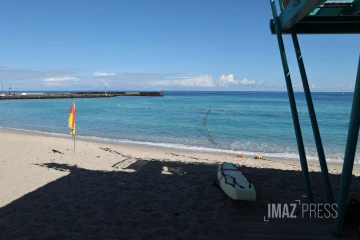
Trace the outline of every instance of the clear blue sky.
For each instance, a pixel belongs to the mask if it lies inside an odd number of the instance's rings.
[[[59,1],[39,0],[35,1],[23,0],[3,0],[0,9],[0,79],[6,88],[11,85],[15,90],[90,89],[103,89],[104,83],[112,90],[155,90],[160,83],[160,88],[166,90],[286,90],[276,36],[270,34],[269,21],[272,16],[269,1],[220,0],[120,0],[97,1],[93,0],[65,0]],[[314,91],[353,91],[360,48],[360,35],[299,35],[299,40],[301,45],[310,84]],[[301,90],[299,73],[290,35],[284,37],[293,83],[296,90]]]

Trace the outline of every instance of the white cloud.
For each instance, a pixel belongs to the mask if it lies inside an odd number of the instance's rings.
[[[69,81],[73,82],[75,81],[79,81],[76,77],[66,76],[62,77],[52,77],[43,79],[44,82],[60,82]]]
[[[77,84],[82,82],[78,79],[78,78],[70,76],[66,76],[62,77],[51,77],[42,79],[43,85],[50,87],[61,86],[61,87],[68,86],[73,86],[75,82]]]
[[[346,91],[353,91],[355,86],[353,85],[355,84],[344,84],[340,83],[342,84],[337,84],[336,86],[337,90]]]
[[[244,79],[238,82],[240,83],[237,84],[244,85],[260,85],[264,82],[262,80],[258,81],[253,80],[249,80],[246,78]]]
[[[94,72],[94,76],[98,77],[99,76],[113,76],[116,74],[112,73],[100,72]]]
[[[27,90],[40,89],[52,90],[61,87],[62,89],[103,90],[105,85],[113,90],[141,90],[146,88],[149,90],[157,90],[157,85],[166,90],[182,89],[187,90],[219,89],[228,87],[232,90],[249,89],[254,88],[258,89],[260,85],[264,85],[262,81],[258,81],[245,79],[241,80],[236,80],[234,74],[220,75],[219,78],[204,74],[196,76],[179,77],[174,74],[164,73],[127,73],[115,74],[112,72],[89,72],[78,69],[62,69],[58,70],[40,69],[15,69],[0,65],[0,79],[3,83],[4,87],[12,84],[17,89],[21,87]]]
[[[259,81],[244,79],[240,81],[235,80],[234,78],[234,74],[231,74],[227,75],[221,75],[219,79],[215,82],[213,80],[212,76],[208,75],[203,75],[191,77],[186,77],[170,78],[159,81],[150,81],[147,85],[159,85],[163,86],[184,87],[223,87],[230,86],[253,85],[260,85],[264,82],[263,81]]]
[[[199,75],[201,76],[191,77],[185,77],[167,80],[165,80],[157,82],[151,82],[150,85],[158,85],[167,86],[171,85],[172,86],[191,87],[213,87],[217,86],[213,83],[213,80],[211,76],[207,75]]]
[[[225,86],[242,85],[262,85],[263,81],[248,80],[247,78],[244,79],[240,81],[235,80],[234,78],[234,74],[230,74],[228,75],[221,75],[221,76],[218,81],[218,85],[221,86]]]
[[[249,80],[246,78],[242,80],[238,83],[244,85],[252,84],[256,84],[256,81],[254,80]]]
[[[320,87],[314,84],[312,84],[311,83],[310,88],[316,89],[319,89]]]
[[[238,84],[238,82],[234,80],[234,74],[230,74],[228,75],[221,75],[220,79],[219,80],[219,85],[221,86],[234,85]]]
[[[285,88],[285,85],[283,84],[275,83],[273,84],[269,84],[265,85],[265,87],[275,89],[281,89]]]
[[[292,85],[294,89],[299,89],[300,87],[300,90],[304,88],[303,87],[302,81],[298,81],[300,82],[298,84],[294,84]]]
[[[52,78],[57,77],[70,76],[75,74],[75,70],[67,69],[63,70],[59,70],[37,69],[19,69],[11,68],[3,66],[0,66],[0,80],[12,82],[17,81],[39,80],[41,80],[45,78]]]

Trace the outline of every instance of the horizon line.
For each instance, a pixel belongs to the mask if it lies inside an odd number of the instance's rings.
[[[285,90],[160,90],[164,92],[166,91],[169,92],[282,92],[287,93],[287,91]],[[83,90],[14,90],[8,91],[10,90],[3,91],[4,93],[15,92],[91,92],[105,92],[104,90],[99,90],[85,89]],[[111,90],[106,92],[158,92],[157,90],[149,91],[151,90]],[[337,92],[344,93],[353,93],[353,91],[313,91],[310,93],[339,93]],[[296,91],[294,90],[295,93],[302,93],[305,91]]]

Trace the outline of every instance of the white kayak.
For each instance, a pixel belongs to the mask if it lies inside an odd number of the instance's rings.
[[[248,182],[246,178],[234,164],[230,163],[224,163],[219,165],[217,173],[217,178],[220,186],[223,191],[231,198],[235,200],[239,200],[254,201],[256,200],[256,193],[253,185]]]

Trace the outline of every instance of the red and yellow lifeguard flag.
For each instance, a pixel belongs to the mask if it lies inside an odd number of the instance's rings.
[[[76,118],[75,103],[73,102],[71,107],[70,112],[68,119],[68,125],[71,130],[70,129],[70,134],[75,135],[75,126]]]

